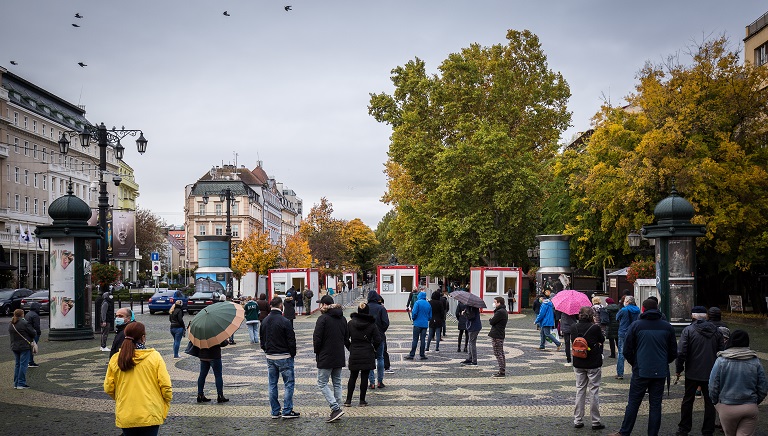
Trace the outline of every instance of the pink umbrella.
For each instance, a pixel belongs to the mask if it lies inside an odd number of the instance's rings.
[[[587,295],[581,292],[573,290],[564,290],[557,293],[551,300],[556,310],[569,315],[574,315],[578,314],[581,307],[588,306],[592,306],[591,301]]]

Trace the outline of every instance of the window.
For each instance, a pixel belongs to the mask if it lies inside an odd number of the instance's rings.
[[[216,203],[215,206],[215,215],[220,216],[222,215],[222,203]]]
[[[33,212],[36,216],[38,213],[38,199],[35,198],[33,201]]]
[[[768,42],[763,44],[755,49],[755,65],[760,66],[768,63]]]
[[[223,229],[222,225],[216,225],[215,228],[215,234],[216,236],[220,236],[223,235]]]
[[[11,207],[11,204],[10,193],[7,193],[7,207],[10,211]]]
[[[28,129],[28,117],[26,116],[24,116],[24,128],[27,129]]]
[[[33,185],[36,189],[38,186],[38,175],[39,174],[35,173],[33,175]]]
[[[16,112],[14,112],[14,125],[17,126],[18,126],[18,113]]]
[[[232,230],[232,236],[235,237],[239,237],[239,225],[233,225],[231,226]]]
[[[14,138],[14,149],[15,153],[19,153],[19,140],[18,138]]]
[[[233,201],[231,213],[234,215],[238,215],[239,213],[239,202]]]
[[[43,215],[47,215],[47,200],[43,200],[42,203],[42,213]]]
[[[19,167],[15,167],[15,172],[14,170],[15,178],[15,183],[19,183],[20,181],[20,169]]]
[[[51,190],[54,194],[56,191],[56,179],[55,177],[51,177]]]
[[[42,160],[44,163],[47,162],[47,150],[44,146],[42,149]]]
[[[36,133],[37,133],[37,121],[35,120],[32,121],[33,128],[33,132]]]
[[[29,197],[24,196],[24,212],[27,213],[29,212]]]
[[[201,202],[199,202],[198,205],[198,215],[205,215],[206,213],[206,207],[205,203]]]
[[[10,176],[11,172],[10,170],[10,166],[8,163],[6,166],[7,170],[6,173],[7,181],[10,181]]]
[[[34,159],[38,159],[38,146],[37,144],[33,144],[33,157]]]
[[[206,235],[206,226],[204,223],[203,225],[199,225],[198,234],[199,235],[203,236]]]
[[[54,129],[52,126],[50,129],[50,138],[53,139],[54,137]]]
[[[47,175],[43,175],[42,178],[42,188],[45,192],[47,189]]]
[[[44,136],[45,136],[46,132],[46,126],[43,122],[41,129],[41,135]]]
[[[25,185],[29,186],[29,170],[24,169],[24,181]]]
[[[20,196],[17,194],[15,194],[15,202],[14,200],[15,211],[19,212],[20,202]]]
[[[29,145],[28,141],[24,141],[24,154],[25,156],[29,156]]]

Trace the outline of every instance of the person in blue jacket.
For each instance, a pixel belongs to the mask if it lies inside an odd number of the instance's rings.
[[[617,314],[616,318],[619,324],[618,337],[617,375],[615,379],[622,380],[624,375],[624,354],[623,349],[629,327],[636,320],[637,320],[641,312],[640,308],[636,304],[633,296],[625,296],[624,301],[624,306]]]
[[[426,299],[426,292],[422,291],[418,294],[417,300],[414,304],[412,309],[413,333],[412,347],[410,353],[403,358],[413,360],[415,356],[416,347],[420,342],[420,359],[424,360],[428,358],[425,354],[426,342],[426,335],[429,323],[432,317],[432,310],[431,306]]]
[[[539,313],[534,323],[540,327],[540,341],[539,350],[545,350],[545,340],[547,338],[557,346],[557,351],[560,351],[562,344],[557,338],[552,335],[551,330],[555,326],[554,307],[551,301],[547,298],[545,298],[540,306]]]

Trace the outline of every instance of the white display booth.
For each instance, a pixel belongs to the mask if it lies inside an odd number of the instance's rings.
[[[406,311],[406,307],[411,294],[411,290],[418,287],[418,266],[414,265],[381,265],[377,267],[377,290],[384,300],[384,304],[388,311],[402,312]]]
[[[277,296],[284,298],[287,290],[292,286],[297,290],[302,291],[306,285],[311,290],[312,290],[315,296],[319,296],[319,274],[317,269],[305,268],[297,268],[289,269],[270,269],[268,273],[268,301]]]
[[[358,285],[356,272],[352,271],[345,271],[341,274],[343,274],[343,280],[347,285],[347,289],[348,291],[357,287]],[[353,282],[352,283],[352,289],[351,287],[350,289],[348,285],[349,281]]]
[[[515,299],[514,307],[510,308],[508,306],[507,310],[513,313],[519,313],[521,307],[523,270],[518,267],[474,267],[470,269],[470,292],[480,297],[486,304],[488,308],[481,310],[484,312],[493,312],[493,301],[495,297],[503,297],[506,305],[508,299],[507,292],[510,288],[514,291]]]

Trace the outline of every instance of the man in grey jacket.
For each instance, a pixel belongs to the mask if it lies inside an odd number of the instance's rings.
[[[39,313],[41,306],[39,302],[33,302],[30,306],[30,311],[25,315],[25,319],[34,329],[36,333],[35,335],[34,342],[38,343],[41,335],[40,318]],[[29,362],[28,367],[34,368],[39,366],[34,360],[34,353],[30,352],[30,358]]]
[[[682,331],[679,342],[676,366],[676,378],[680,376],[685,370],[685,391],[681,405],[681,418],[676,436],[687,436],[692,428],[692,416],[696,390],[700,386],[704,402],[704,417],[701,431],[703,435],[714,435],[716,412],[709,394],[708,384],[711,372],[717,357],[717,353],[724,349],[722,336],[717,327],[707,320],[707,309],[702,306],[695,306],[692,310],[692,317],[694,321]]]

